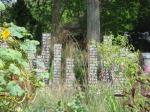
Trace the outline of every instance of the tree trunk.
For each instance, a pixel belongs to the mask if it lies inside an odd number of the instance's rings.
[[[87,0],[87,38],[89,41],[94,40],[98,42],[100,42],[100,6],[99,8],[100,4],[99,0]]]
[[[53,3],[52,12],[52,36],[54,37],[58,37],[60,30],[60,20],[61,12],[60,14],[61,10],[60,12],[61,8],[61,2],[60,4],[61,0],[53,0],[52,3]]]

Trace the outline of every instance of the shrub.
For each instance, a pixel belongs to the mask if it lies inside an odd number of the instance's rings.
[[[98,51],[100,55],[103,68],[103,70],[110,71],[115,77],[119,76],[124,77],[125,80],[124,80],[123,84],[119,83],[118,83],[121,91],[122,90],[123,90],[121,94],[122,95],[124,95],[124,97],[122,97],[124,106],[128,107],[130,109],[127,111],[139,112],[148,110],[148,106],[146,105],[145,105],[148,99],[145,98],[142,94],[142,89],[140,86],[144,81],[147,85],[148,83],[149,78],[146,77],[146,75],[143,75],[143,72],[139,64],[139,53],[138,51],[134,51],[134,49],[130,44],[129,46],[128,41],[126,37],[120,35],[115,38],[112,36],[108,36],[109,38],[105,40],[102,44],[98,45]],[[113,81],[110,80],[113,86]],[[110,79],[113,77],[109,76],[111,77]],[[112,40],[114,41],[109,41]]]
[[[1,46],[0,49],[0,110],[2,110],[5,112],[17,111],[18,107],[25,101],[27,101],[31,100],[34,94],[36,87],[40,86],[39,85],[37,80],[36,80],[34,72],[30,69],[28,57],[29,53],[26,51],[30,48],[28,47],[32,47],[33,51],[32,53],[34,53],[36,51],[36,47],[35,46],[39,44],[37,41],[31,40],[26,39],[26,38],[31,36],[27,31],[25,28],[16,26],[12,23],[4,23],[4,27],[3,25],[1,32],[0,30],[0,40],[1,44],[5,43],[7,47],[6,48]]]

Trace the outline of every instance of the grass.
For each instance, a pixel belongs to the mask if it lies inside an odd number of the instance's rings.
[[[107,85],[101,83],[93,86],[91,86],[89,87],[83,91],[81,91],[81,89],[70,88],[70,89],[60,86],[58,88],[54,88],[46,87],[37,91],[37,95],[34,101],[25,106],[25,107],[23,110],[26,112],[125,112],[118,101],[112,94],[110,90],[110,87]],[[70,110],[76,108],[81,108],[81,107],[85,109],[85,111],[77,110],[79,111]],[[78,98],[75,96],[80,96],[79,99],[75,99]],[[71,107],[68,107],[69,104],[71,104]],[[75,103],[78,102],[77,104]],[[57,111],[60,110],[62,111]]]
[[[132,112],[125,107],[124,102],[127,99],[122,97],[120,98],[115,97],[113,93],[112,89],[108,83],[107,84],[101,81],[102,82],[95,85],[89,86],[85,85],[87,78],[87,51],[85,50],[81,50],[76,43],[72,41],[67,43],[68,42],[64,41],[64,46],[62,54],[62,69],[61,76],[62,74],[62,79],[65,79],[65,64],[66,58],[73,58],[75,62],[74,64],[75,64],[74,70],[78,84],[79,82],[81,87],[82,84],[82,90],[80,86],[73,85],[75,86],[71,88],[67,88],[61,85],[55,88],[48,87],[42,88],[44,89],[37,90],[37,96],[35,100],[27,105],[24,106],[23,110],[26,112]],[[135,112],[141,112],[139,111],[132,111]],[[106,52],[105,48],[103,52]],[[60,41],[56,42],[59,43],[59,42]]]
[[[45,88],[38,90],[37,91],[37,95],[34,101],[30,103],[27,105],[25,105],[25,112],[55,112],[56,109],[59,101],[68,102],[71,97],[72,97],[74,92],[70,90],[71,91],[66,91],[65,88],[60,87],[56,88],[52,88],[46,87]]]

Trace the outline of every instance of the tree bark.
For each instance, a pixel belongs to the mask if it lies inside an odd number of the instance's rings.
[[[100,38],[101,40],[100,35],[100,1],[98,0],[87,0],[87,38],[89,41],[94,40],[98,42],[100,42]]]
[[[61,14],[61,10],[60,12],[61,8],[61,0],[52,0],[53,5],[52,8],[52,36],[54,37],[58,37],[60,30],[60,20],[61,16],[60,18]]]

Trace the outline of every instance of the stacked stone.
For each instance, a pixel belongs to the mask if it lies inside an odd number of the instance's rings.
[[[146,76],[146,77],[150,77],[150,53],[142,53],[142,57],[141,57],[143,61],[143,66],[142,64],[145,74],[142,74]],[[150,88],[149,90],[148,85],[144,84],[142,84],[141,87],[142,93],[146,95],[146,96],[150,96]]]
[[[125,85],[125,77],[123,77],[123,74],[119,74],[115,75],[117,74],[112,74],[112,79],[113,83],[112,87],[113,85],[113,90],[114,94],[119,95],[123,95],[123,91],[122,87],[126,86]]]
[[[111,82],[112,78],[112,70],[111,69],[107,70],[109,69],[105,69],[103,73],[104,74],[103,79],[103,81],[108,82],[108,83]]]
[[[112,85],[114,94],[119,95],[123,95],[123,87],[125,87],[126,83],[125,85],[126,81],[126,79],[124,75],[123,74],[124,71],[123,68],[124,70],[123,65],[124,67],[123,63],[120,65],[116,65],[115,63],[114,68],[114,69],[112,73]],[[124,54],[119,55],[122,57],[126,57],[126,55]],[[120,49],[124,52],[126,50]]]
[[[112,72],[113,74],[112,68],[108,69],[103,69],[103,73],[104,77],[103,75],[103,81],[107,82],[111,82],[112,78]],[[103,43],[105,43],[111,45],[112,45],[112,40],[113,36],[111,35],[107,36],[104,36]],[[113,55],[113,54],[112,53],[112,55]],[[104,65],[104,64],[103,63],[103,65]],[[112,65],[112,67],[113,67],[113,66]]]
[[[37,56],[36,61],[36,73],[38,79],[42,73],[46,71],[46,70],[42,56]]]
[[[98,58],[97,53],[97,49],[96,45],[92,44],[94,45],[89,45],[88,48],[88,83],[91,84],[96,84],[97,82],[97,75],[98,65],[98,61],[97,56]]]
[[[49,69],[50,65],[50,46],[51,34],[49,33],[43,33],[42,36],[42,50],[41,54],[44,62],[44,64],[47,70]]]
[[[1,42],[0,45],[0,47],[4,48],[8,48],[9,47],[7,43],[8,42]]]
[[[8,42],[0,42],[0,47],[4,48],[8,48],[9,47],[7,43]],[[4,72],[0,71],[0,74]]]
[[[54,44],[54,78],[53,82],[56,84],[60,84],[59,83],[61,72],[61,54],[62,48],[62,44]]]
[[[150,53],[142,53],[142,55],[143,65],[142,65],[145,73],[148,73],[146,74],[150,73]]]
[[[103,75],[103,80],[104,82],[111,83],[112,81],[112,74],[114,74],[114,66],[113,64],[110,68],[106,68],[102,67]],[[103,64],[102,64],[103,66],[105,65]]]
[[[32,48],[31,46],[27,51],[28,58],[29,62],[29,70],[31,70],[36,67],[36,62],[35,64],[36,58],[36,54],[35,54],[33,49]]]
[[[103,42],[106,43],[110,44],[111,46],[112,44],[112,42],[113,36],[111,35],[107,36],[104,36]]]
[[[66,61],[66,85],[69,86],[73,86],[73,84],[75,80],[74,67],[74,59],[70,58],[67,58]]]

